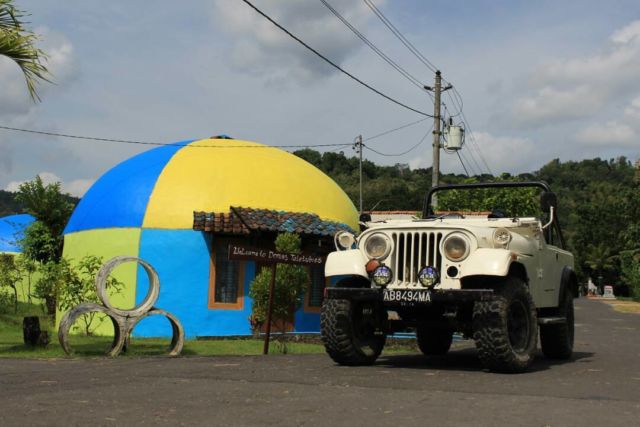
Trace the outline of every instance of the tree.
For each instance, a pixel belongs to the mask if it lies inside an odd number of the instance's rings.
[[[25,211],[35,217],[36,221],[26,229],[24,244],[34,244],[31,248],[27,247],[23,248],[26,254],[33,259],[42,262],[55,261],[59,260],[62,254],[63,239],[62,234],[74,207],[69,200],[68,195],[62,194],[60,182],[45,185],[39,175],[34,180],[21,184],[15,197],[18,202],[22,204]]]
[[[25,229],[23,237],[19,240],[19,244],[22,250],[23,256],[28,259],[41,263],[46,263],[50,261],[57,262],[60,258],[60,247],[61,243],[59,237],[52,234],[50,229],[43,223],[39,221],[35,221]]]
[[[68,282],[70,268],[66,260],[62,259],[58,262],[50,261],[41,264],[38,270],[41,276],[36,280],[34,288],[34,296],[45,301],[45,308],[48,315],[54,316],[56,311],[56,304],[59,292]]]
[[[18,296],[17,285],[22,278],[22,273],[15,262],[14,255],[8,254],[0,254],[0,289],[10,288],[13,293],[13,298],[14,312],[17,313],[18,307]]]
[[[286,326],[292,315],[303,304],[303,291],[308,288],[310,282],[307,271],[304,267],[296,265],[278,264],[276,271],[276,277],[273,303],[272,324],[278,326],[283,335],[286,331]],[[252,315],[252,323],[258,327],[266,322],[269,298],[269,291],[272,274],[271,269],[263,269],[251,282],[249,295],[253,298]],[[276,251],[290,253],[300,253],[301,239],[296,233],[282,233],[277,236],[275,243]]]
[[[15,62],[20,68],[25,78],[28,90],[31,97],[34,101],[40,100],[36,90],[36,82],[39,80],[50,81],[47,77],[49,73],[42,61],[47,58],[43,51],[35,46],[35,42],[40,38],[35,34],[26,28],[22,19],[25,15],[23,11],[16,9],[13,4],[13,0],[0,0],[0,54],[7,57]]]
[[[26,295],[24,295],[24,287],[23,290],[23,297],[28,303],[32,303],[32,288],[31,290],[32,283],[32,279],[33,275],[37,270],[38,265],[34,260],[26,256],[21,256],[16,259],[16,263],[19,270],[23,272],[27,279],[27,286]]]
[[[585,251],[584,256],[585,263],[590,270],[595,274],[595,278],[600,282],[605,272],[615,268],[614,257],[610,248],[602,242],[596,245],[592,244],[588,244]],[[603,291],[602,287],[602,283],[598,283],[601,292]]]
[[[90,302],[99,303],[95,282],[96,275],[103,263],[103,258],[92,255],[88,255],[84,257],[74,266],[69,262],[63,259],[62,277],[64,281],[58,289],[58,300],[60,309],[64,311],[73,309],[80,304],[86,302]],[[91,312],[80,317],[83,333],[88,336],[92,334],[96,327],[104,321],[105,317],[98,314],[99,313]],[[120,293],[123,287],[123,283],[112,277],[109,277],[106,284],[107,289],[113,294]]]
[[[636,253],[633,251],[623,251],[620,253],[621,265],[621,273],[622,278],[630,288],[632,297],[636,300],[640,301],[640,252]]]

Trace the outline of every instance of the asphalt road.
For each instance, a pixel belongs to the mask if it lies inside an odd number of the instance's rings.
[[[470,343],[459,344],[445,358],[426,358],[418,355],[381,357],[375,366],[351,368],[337,366],[325,355],[249,357],[149,358],[33,360],[0,359],[0,425],[252,425],[411,426],[415,425],[530,426],[640,426],[640,315],[616,313],[602,302],[580,299],[576,306],[576,352],[573,361],[560,363],[547,361],[540,355],[529,373],[512,375],[484,372]]]

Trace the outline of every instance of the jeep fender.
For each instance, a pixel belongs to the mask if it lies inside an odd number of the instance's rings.
[[[565,266],[562,271],[560,291],[559,296],[560,300],[568,287],[571,291],[574,298],[579,298],[579,293],[577,277],[575,273],[571,267]]]
[[[506,276],[509,272],[510,267],[513,260],[511,251],[504,249],[480,248],[472,253],[466,260],[461,263],[455,265],[460,265],[460,277],[463,278],[469,276],[483,275],[484,276]]]
[[[365,267],[368,260],[365,258],[361,251],[353,249],[341,251],[330,253],[327,257],[325,265],[325,275],[326,277],[351,275],[352,276],[360,276],[368,279],[368,276]]]

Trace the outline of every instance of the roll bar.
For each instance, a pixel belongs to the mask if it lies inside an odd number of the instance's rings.
[[[445,190],[489,188],[515,188],[534,187],[539,188],[545,192],[551,192],[549,185],[543,181],[519,181],[515,182],[490,182],[482,183],[454,184],[437,186],[430,189],[427,194],[424,203],[422,213],[422,217],[425,218],[433,214],[431,203],[432,196],[436,193]],[[565,242],[560,228],[557,219],[556,213],[557,209],[551,210],[553,216],[552,220],[560,238],[561,247],[565,249]],[[548,229],[547,237],[547,241],[551,243],[551,229]]]

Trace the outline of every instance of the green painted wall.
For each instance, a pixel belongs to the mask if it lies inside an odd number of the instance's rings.
[[[111,228],[107,229],[88,230],[65,235],[63,256],[73,262],[78,260],[87,255],[101,256],[105,262],[116,256],[138,256],[140,237],[140,228]],[[116,268],[112,275],[125,285],[120,293],[111,297],[111,304],[122,309],[135,307],[135,300],[137,269],[137,263],[126,263]],[[94,334],[112,334],[112,326],[110,322],[102,322]],[[59,310],[56,316],[56,330],[63,314]]]

